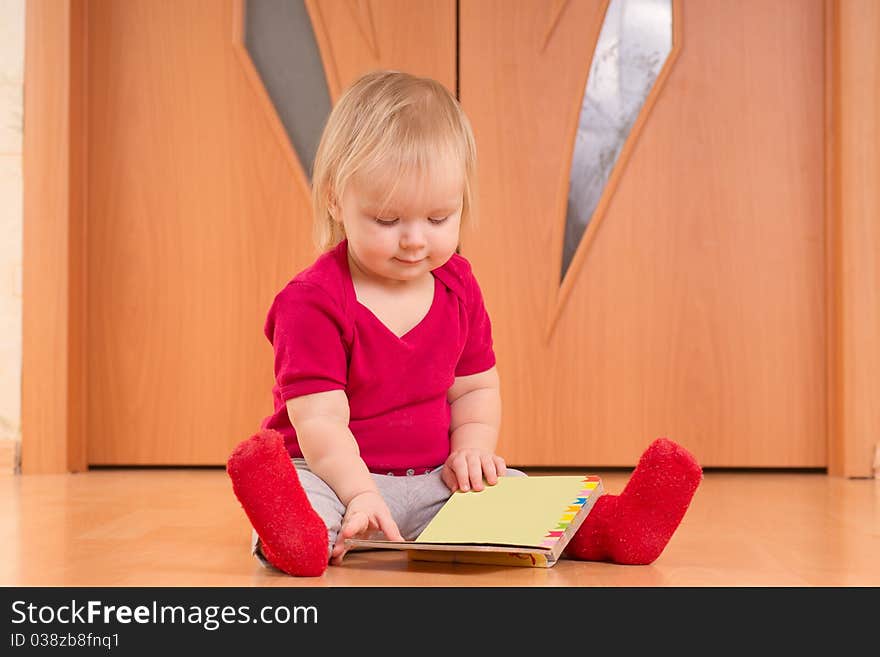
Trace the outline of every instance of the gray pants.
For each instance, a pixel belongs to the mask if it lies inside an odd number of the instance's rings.
[[[441,478],[442,465],[425,474],[402,476],[371,474],[403,537],[407,540],[415,540],[452,494]],[[329,550],[334,546],[345,512],[345,507],[328,484],[310,471],[304,459],[293,458],[299,479],[312,506],[324,522],[328,530]],[[261,543],[257,533],[252,531],[252,554],[266,567],[274,567],[267,561],[260,548]],[[523,472],[507,468],[507,476],[526,476]],[[371,538],[384,538],[381,532]]]

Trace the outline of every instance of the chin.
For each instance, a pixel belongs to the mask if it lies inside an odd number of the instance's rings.
[[[410,280],[418,277],[424,274],[428,270],[422,266],[418,266],[420,267],[406,269],[405,271],[401,272],[396,272],[399,278],[403,280]]]
[[[417,280],[425,274],[427,270],[422,267],[417,267],[419,268],[402,271],[396,271],[390,274],[390,277],[402,282],[409,282]]]

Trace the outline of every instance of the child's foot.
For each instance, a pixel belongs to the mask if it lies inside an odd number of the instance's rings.
[[[227,471],[232,481],[234,492],[260,538],[262,552],[269,562],[286,573],[297,576],[317,576],[322,574],[328,565],[328,536],[326,526],[312,507],[300,483],[296,470],[284,445],[282,436],[274,430],[263,430],[238,445],[227,461]]]
[[[597,501],[594,507],[565,550],[566,556],[579,560],[608,561],[620,564],[649,564],[659,556],[682,519],[702,478],[701,467],[687,450],[664,437],[654,441],[643,454],[627,485],[619,496],[603,495]]]

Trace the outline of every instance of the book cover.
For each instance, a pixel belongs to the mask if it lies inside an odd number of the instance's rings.
[[[403,542],[362,539],[348,539],[345,544],[351,548],[378,548],[407,550],[411,559],[419,560],[543,567],[553,566],[604,490],[600,478],[593,475],[559,476],[501,477],[495,486],[486,486],[482,492],[455,492],[416,540]]]

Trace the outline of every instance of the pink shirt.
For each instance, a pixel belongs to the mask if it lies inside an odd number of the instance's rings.
[[[339,389],[345,390],[350,408],[350,427],[369,471],[384,474],[422,473],[443,463],[449,454],[450,406],[445,398],[456,377],[483,372],[495,365],[490,322],[479,287],[468,261],[457,253],[443,266],[432,271],[435,287],[433,303],[423,320],[399,339],[365,306],[356,299],[347,257],[347,240],[320,256],[312,265],[297,275],[275,298],[263,329],[275,351],[274,413],[264,420],[262,426],[280,431],[291,456],[302,456],[284,402],[297,396]]]

